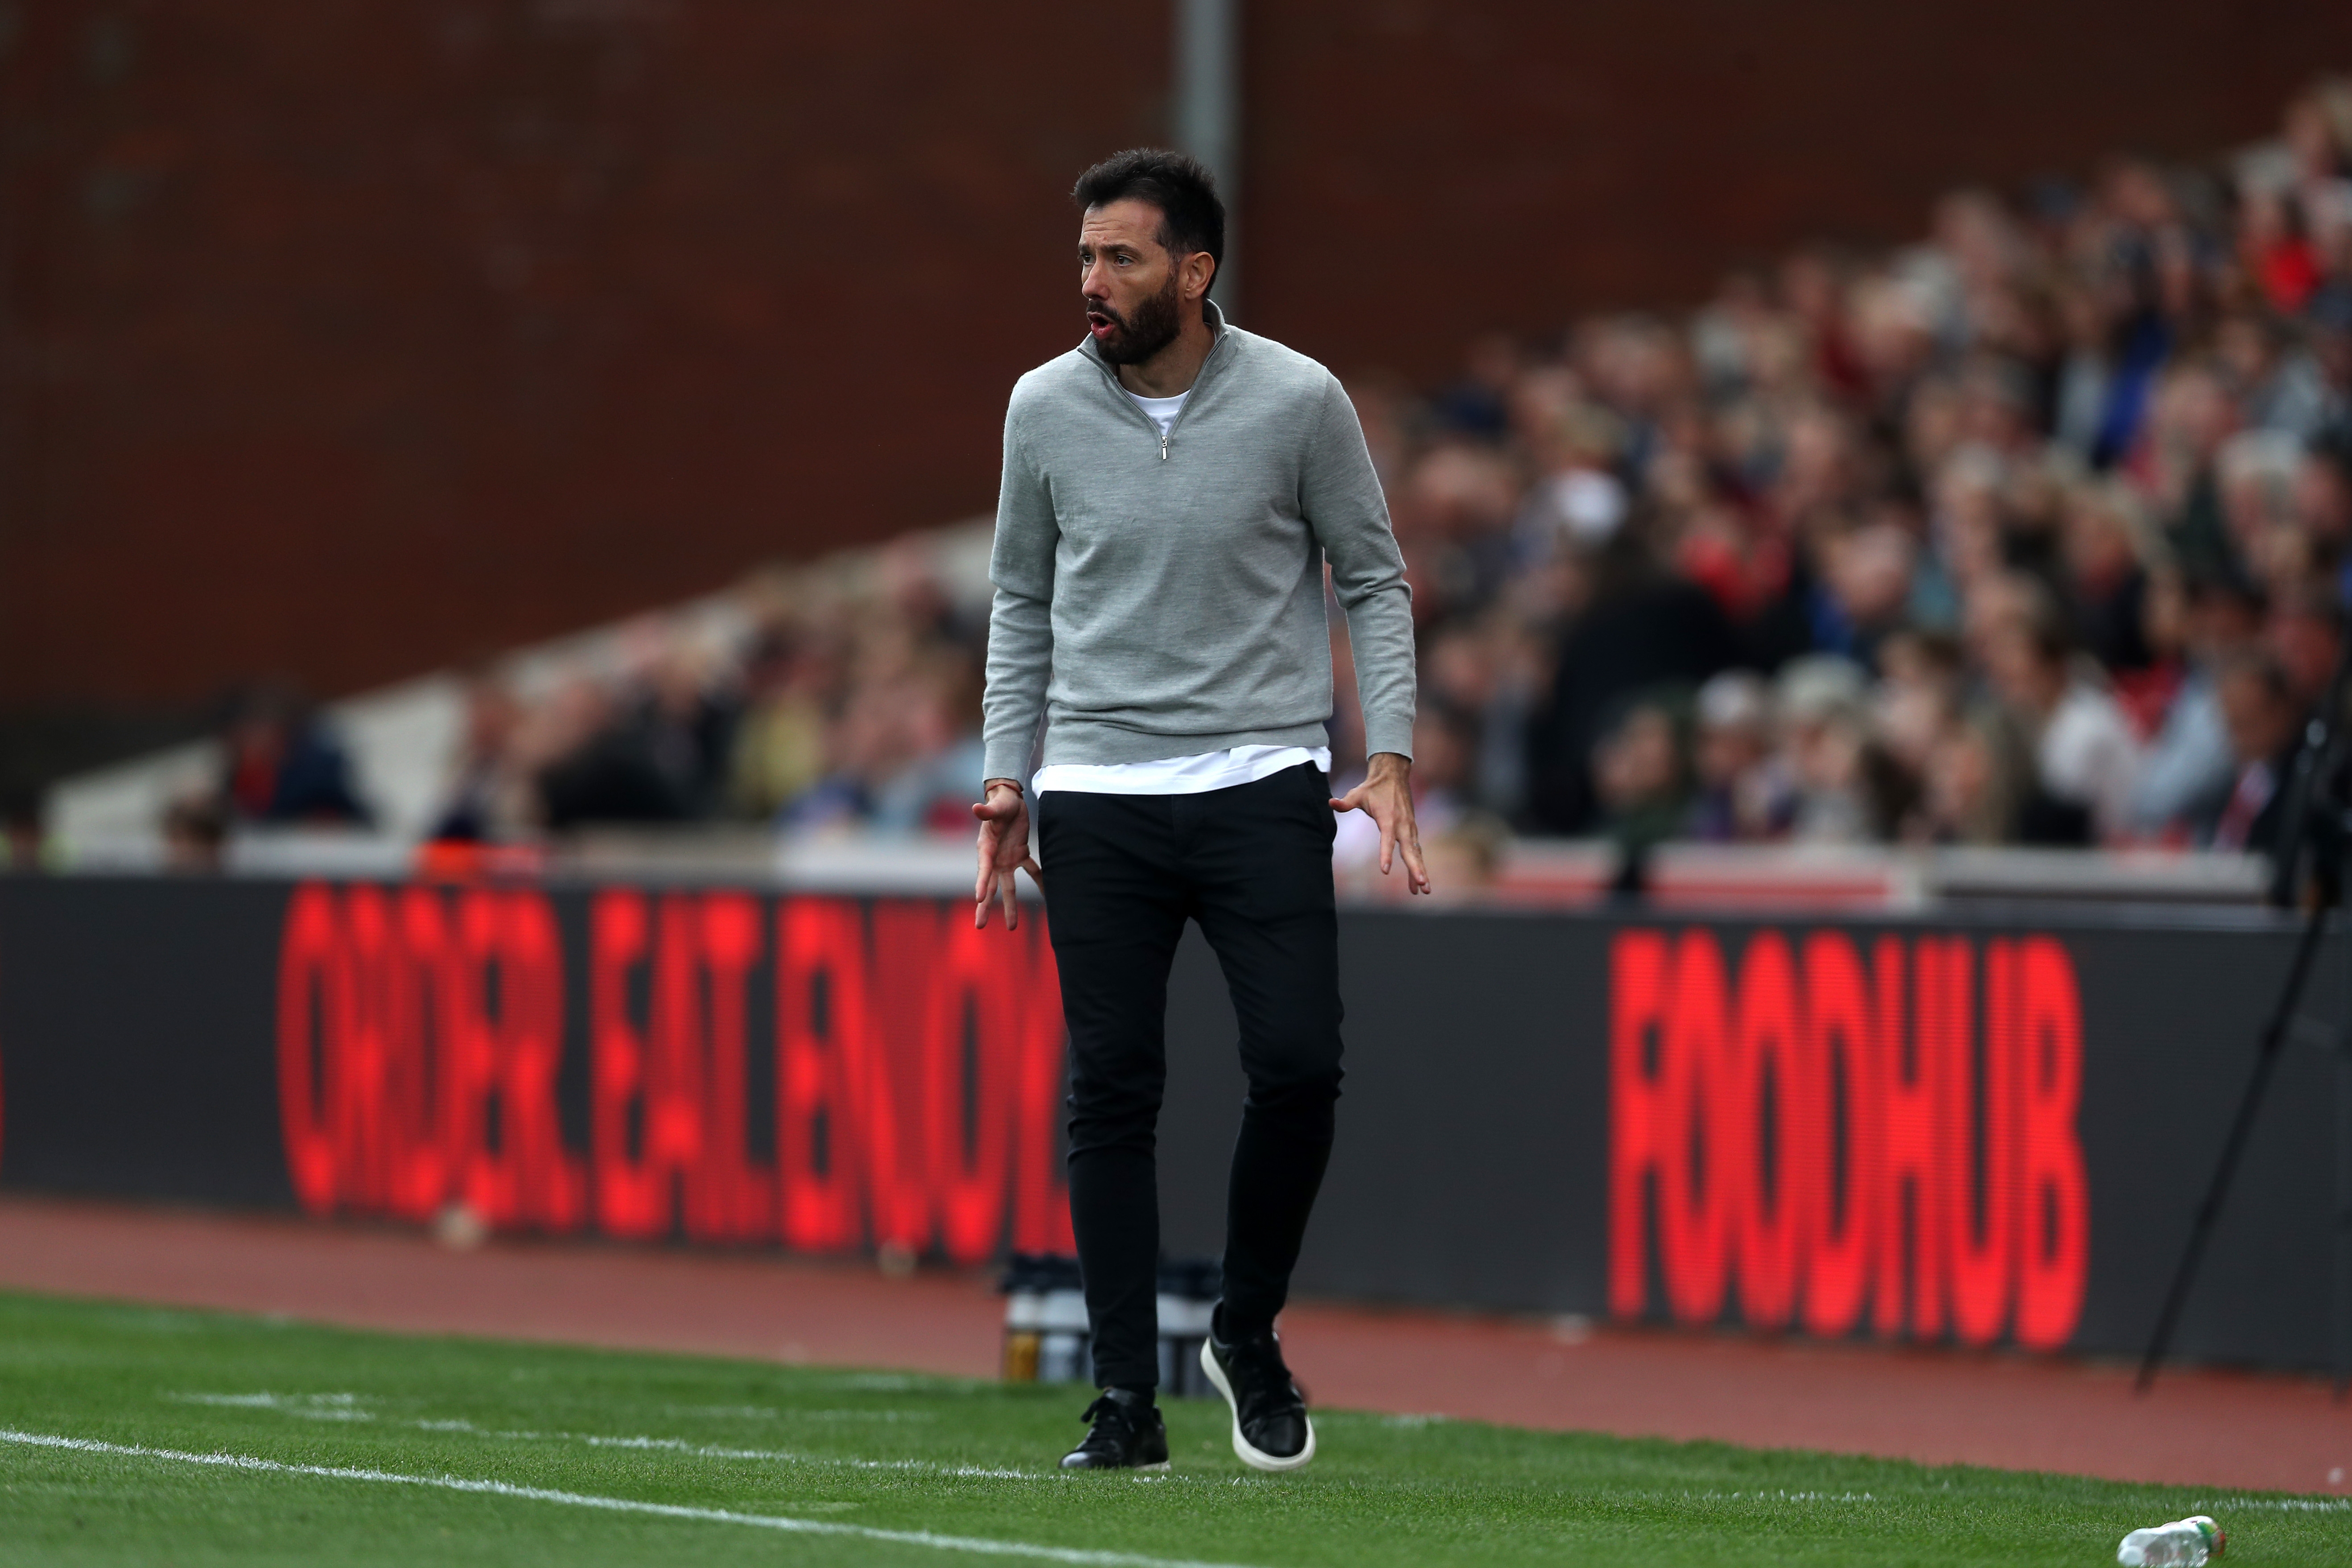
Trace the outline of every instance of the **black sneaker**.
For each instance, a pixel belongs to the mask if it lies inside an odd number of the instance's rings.
[[[1244,1463],[1262,1471],[1281,1472],[1299,1468],[1315,1458],[1316,1439],[1304,1398],[1285,1365],[1276,1333],[1270,1328],[1258,1335],[1229,1342],[1221,1338],[1222,1305],[1213,1315],[1202,1352],[1202,1369],[1228,1403],[1234,1415],[1232,1444]]]
[[[1065,1470],[1118,1469],[1168,1470],[1169,1452],[1163,1417],[1150,1396],[1120,1389],[1106,1390],[1081,1416],[1093,1424],[1088,1437],[1059,1461]]]

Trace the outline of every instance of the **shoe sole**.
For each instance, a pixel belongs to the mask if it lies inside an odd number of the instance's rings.
[[[1314,1458],[1318,1447],[1311,1415],[1302,1415],[1306,1425],[1306,1438],[1299,1454],[1286,1458],[1269,1455],[1249,1444],[1244,1434],[1239,1422],[1238,1402],[1221,1366],[1204,1339],[1200,1353],[1203,1371],[1226,1401],[1233,1416],[1232,1441],[1234,1451],[1245,1465],[1264,1472],[1281,1473],[1301,1468]]]
[[[1171,1461],[1165,1460],[1155,1463],[1121,1467],[1060,1467],[1061,1474],[1117,1473],[1123,1471],[1129,1473],[1167,1472],[1171,1469]]]

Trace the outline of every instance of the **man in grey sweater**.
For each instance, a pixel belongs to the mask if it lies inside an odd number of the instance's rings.
[[[1087,1439],[1062,1460],[1071,1469],[1165,1466],[1168,1448],[1157,1407],[1155,1126],[1164,1081],[1165,982],[1186,919],[1197,920],[1223,968],[1238,1019],[1248,1093],[1230,1178],[1223,1291],[1202,1359],[1233,1408],[1235,1452],[1259,1469],[1295,1469],[1314,1457],[1314,1431],[1274,1331],[1331,1143],[1341,1046],[1331,853],[1336,812],[1363,809],[1380,824],[1383,873],[1400,858],[1412,892],[1427,892],[1409,784],[1415,674],[1409,592],[1379,483],[1350,403],[1331,373],[1307,358],[1230,325],[1207,298],[1223,246],[1223,214],[1206,170],[1178,153],[1138,150],[1090,168],[1076,184],[1087,341],[1021,378],[1008,407],[993,558],[976,921],[1001,901],[1008,927],[1017,919],[1013,874],[1024,868],[1045,888],[1070,1047],[1069,1186],[1099,1385]],[[1370,759],[1366,782],[1341,799],[1329,795],[1331,676],[1325,563],[1351,635]],[[1034,809],[1045,874],[1028,852]]]

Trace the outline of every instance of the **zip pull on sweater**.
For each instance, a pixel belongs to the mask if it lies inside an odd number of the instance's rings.
[[[1102,360],[1091,337],[1082,343],[1078,353],[1092,361],[1100,370],[1105,380],[1123,403],[1132,404],[1159,438],[1160,461],[1168,461],[1173,427],[1183,421],[1184,412],[1218,363],[1228,335],[1215,303],[1203,300],[1203,310],[1215,336],[1191,388],[1173,395],[1181,401],[1172,419],[1163,426],[1155,415],[1146,411],[1141,401],[1145,395],[1129,392],[1109,363]]]
[[[1193,456],[1180,475],[1170,463],[1172,440],[1162,435],[1156,461],[1133,443],[1134,422],[1147,417],[1087,342],[1023,376],[1008,407],[991,579],[994,586],[984,708],[985,777],[1026,778],[1042,722],[1045,763],[1113,763],[1187,755],[1247,744],[1326,746],[1333,703],[1325,579],[1348,620],[1369,750],[1410,755],[1416,683],[1410,592],[1378,479],[1348,395],[1326,367],[1276,342],[1228,325],[1214,313],[1216,339],[1178,417]]]

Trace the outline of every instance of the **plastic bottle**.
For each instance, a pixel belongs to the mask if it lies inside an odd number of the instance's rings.
[[[2157,1527],[2136,1530],[2122,1540],[2116,1561],[2126,1568],[2201,1568],[2210,1559],[2222,1555],[2227,1537],[2210,1516],[2196,1515]]]
[[[1008,1297],[1003,1370],[1008,1381],[1061,1383],[1090,1381],[1088,1321],[1076,1259],[1058,1256],[1015,1254],[998,1289]]]

